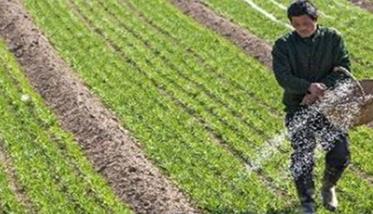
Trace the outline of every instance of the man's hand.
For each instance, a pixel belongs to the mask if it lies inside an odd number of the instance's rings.
[[[303,105],[308,105],[308,106],[313,104],[317,101],[323,96],[325,91],[327,88],[325,84],[316,82],[314,83],[313,83],[309,86],[308,90],[310,93],[305,95],[301,103]]]
[[[303,99],[301,103],[301,105],[305,105],[309,106],[313,104],[320,99],[319,98],[318,96],[315,96],[311,94],[306,94]]]
[[[311,94],[312,95],[318,97],[320,97],[324,95],[324,91],[328,88],[327,87],[325,84],[316,82],[314,83],[313,83],[309,86],[308,90]]]

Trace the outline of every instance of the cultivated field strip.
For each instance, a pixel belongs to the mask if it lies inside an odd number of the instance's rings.
[[[204,30],[179,13],[167,1],[134,1],[130,2],[104,1],[87,2],[83,1],[59,1],[52,5],[45,1],[25,2],[39,24],[64,57],[79,73],[87,83],[121,118],[126,127],[142,142],[145,150],[154,161],[205,209],[212,212],[247,211],[263,212],[273,209],[280,209],[292,202],[287,195],[281,196],[282,189],[289,189],[290,181],[279,182],[275,179],[285,173],[276,165],[270,164],[253,173],[248,172],[245,165],[255,156],[256,149],[274,134],[282,129],[282,118],[278,116],[274,118],[255,103],[255,97],[262,97],[264,103],[270,103],[270,107],[280,111],[279,90],[275,88],[275,82],[264,67],[212,33]],[[232,87],[226,82],[220,85],[215,82],[220,79],[227,81],[234,80],[255,96],[242,95],[246,99],[239,101],[229,96],[241,97],[239,93],[229,94],[233,92],[242,92],[242,88]],[[213,70],[207,68],[215,66],[219,76],[214,76]],[[259,114],[252,115],[250,109],[251,104]],[[185,56],[187,50],[193,50],[196,54]],[[219,92],[215,89],[223,86],[223,90]],[[143,17],[130,15],[142,13]],[[364,210],[367,206],[361,206],[358,210]],[[365,185],[359,184],[359,188],[363,189]],[[295,198],[293,189],[290,194]],[[282,162],[288,158],[281,157]],[[150,18],[154,23],[148,23]]]
[[[358,156],[360,157],[353,160],[356,160],[356,164],[361,166],[365,166],[365,170],[370,174],[371,174],[371,167],[368,167],[372,165],[368,160],[372,157],[372,153],[370,152],[372,148],[369,143],[370,136],[372,136],[373,132],[367,129],[363,128],[353,132],[353,142],[357,141],[355,142],[353,146],[354,149],[357,150],[362,147],[367,148],[371,148],[367,150],[366,149],[362,149],[364,153],[364,155]],[[141,2],[139,2],[138,7],[142,8],[143,12],[148,11],[148,16],[153,20],[159,20],[154,17],[156,13],[152,13],[151,11],[155,11],[151,8],[156,7],[157,2],[153,4],[155,5],[151,5],[150,3],[146,4],[141,4]],[[164,17],[175,17],[175,12],[171,13],[172,10],[164,10],[159,13],[159,14],[163,14],[167,15]],[[173,18],[164,18],[163,16],[163,22],[159,21],[159,23],[162,23],[169,22],[169,20],[173,20]],[[132,3],[135,4],[135,2]],[[279,100],[278,97],[277,100]],[[148,6],[145,5],[150,5]]]
[[[371,138],[372,133],[371,130],[363,129],[358,129],[352,133],[353,142],[353,153],[359,153],[358,157],[354,156],[354,168],[353,172],[362,175],[361,177],[371,184],[372,176],[372,165],[369,160],[371,157],[373,147],[366,141]],[[272,11],[283,12],[286,8],[286,6],[276,1],[262,1],[257,5],[261,6],[266,5],[274,5],[278,6]],[[324,11],[320,11],[322,17],[325,17],[329,19],[334,18],[324,13]],[[271,23],[271,20],[267,20],[267,22]],[[284,23],[288,20],[286,18],[283,23]],[[249,23],[253,23],[251,19]],[[199,2],[198,4],[204,4]],[[237,13],[233,15],[238,15]],[[203,14],[200,15],[203,16]],[[245,1],[248,2],[250,1]],[[222,2],[217,2],[220,3]]]
[[[242,142],[242,146],[249,146],[246,151],[254,147],[255,143],[260,142],[264,139],[270,139],[263,131],[263,128],[259,129],[252,124],[256,121],[260,125],[258,120],[252,121],[250,123],[240,120],[245,117],[234,112],[233,108],[229,108],[230,111],[217,114],[213,113],[213,109],[224,109],[225,103],[217,99],[219,94],[210,97],[210,99],[203,97],[200,101],[198,96],[196,96],[197,93],[204,90],[199,88],[198,86],[204,87],[204,85],[209,85],[200,83],[197,85],[188,86],[189,81],[184,81],[188,77],[183,74],[186,69],[182,72],[180,71],[175,75],[169,72],[159,77],[154,75],[154,81],[164,78],[169,81],[159,83],[165,85],[164,89],[170,91],[170,93],[175,95],[177,99],[179,99],[181,103],[188,104],[195,104],[191,106],[194,112],[199,113],[207,112],[214,117],[215,120],[209,118],[208,115],[200,115],[205,120],[207,124],[213,124],[220,123],[222,124],[222,128],[227,127],[231,130],[230,134],[233,135],[233,134],[237,135],[235,140],[230,143],[237,143]],[[141,55],[145,56],[144,59],[149,64],[143,63],[144,69],[148,71],[154,69],[158,73],[164,72],[165,69],[156,69],[158,64],[151,64],[151,60],[156,58],[156,56],[140,52],[131,59],[132,60],[139,64],[141,63]],[[135,40],[127,44],[129,46],[123,46],[119,47],[120,51],[119,54],[130,53],[130,46],[136,43]],[[223,105],[209,107],[210,103],[219,103]],[[235,121],[242,122],[242,124],[230,124],[230,121]],[[151,48],[140,47],[134,50],[146,50]],[[170,71],[179,69],[174,65],[168,70]],[[127,38],[120,37],[114,41],[123,41]],[[176,88],[169,89],[167,86],[171,85],[174,84]],[[109,26],[109,23],[103,23],[99,26]],[[94,14],[99,14],[105,17],[104,14],[100,14],[97,10]],[[159,63],[167,64],[167,60]],[[188,95],[192,97],[189,99],[183,97],[189,96]],[[103,32],[107,32],[104,29],[99,29]],[[225,135],[221,130],[220,135]],[[117,42],[117,45],[123,45],[119,42]],[[184,80],[180,81],[180,75]],[[254,114],[250,117],[255,119]],[[209,88],[214,88],[214,86],[209,86]],[[179,93],[180,88],[183,93]],[[235,116],[228,117],[230,114]],[[114,44],[113,40],[110,44]],[[172,56],[172,53],[167,55]],[[183,89],[184,84],[186,88]],[[206,94],[210,94],[208,91]],[[243,130],[240,130],[241,126]],[[240,135],[237,133],[243,133]],[[213,97],[216,99],[211,99]],[[259,133],[260,135],[256,137]]]
[[[33,85],[40,92],[47,103],[53,108],[64,128],[72,132],[94,166],[105,178],[115,192],[123,202],[128,202],[137,213],[199,213],[181,191],[169,180],[147,159],[136,141],[128,132],[122,128],[114,114],[104,107],[97,97],[93,96],[77,77],[73,74],[71,69],[61,60],[46,39],[31,21],[30,17],[19,2],[0,1],[0,32],[24,69]]]
[[[277,88],[276,87],[268,86],[271,88],[260,88],[254,81],[249,81],[257,79],[260,81],[267,81],[272,82],[274,79],[268,76],[266,69],[251,59],[247,59],[246,55],[239,54],[236,59],[224,53],[237,49],[224,43],[224,46],[211,50],[206,39],[212,36],[216,38],[214,34],[210,32],[206,35],[202,35],[200,31],[194,26],[195,24],[190,22],[190,20],[176,13],[175,9],[171,9],[169,3],[165,2],[152,2],[148,5],[142,5],[141,2],[129,1],[134,5],[144,12],[147,17],[151,18],[154,22],[161,23],[163,28],[173,33],[174,36],[185,41],[191,47],[201,52],[201,55],[205,56],[204,61],[216,66],[216,72],[222,72],[223,75],[235,79],[247,89],[250,88],[255,89],[255,94],[259,95],[264,100],[280,109],[281,105],[273,98],[278,92],[278,90],[274,90],[272,95],[269,90]],[[176,23],[166,17],[174,17],[183,21],[186,27],[182,29],[178,29],[180,24]],[[151,7],[161,4],[167,8],[159,7],[156,9],[157,13],[152,14],[150,13]],[[256,72],[252,73],[246,71],[244,67],[256,69]]]
[[[251,165],[250,161],[248,156],[245,156],[245,153],[241,153],[243,152],[234,148],[229,148],[229,145],[227,146],[225,142],[225,148],[227,148],[228,146],[228,150],[232,152],[232,153],[236,155],[242,160],[249,165]],[[265,173],[259,174],[264,177],[266,182],[266,185],[268,185],[273,188],[276,189],[276,186],[272,184],[271,183],[271,179],[262,174],[264,174]],[[105,15],[100,13],[96,11],[95,12],[91,14],[100,14],[101,17],[105,17]],[[225,134],[223,133],[224,134],[217,133],[219,134],[213,133],[216,136],[221,136]],[[247,140],[246,144],[252,144],[249,146],[253,146],[253,144],[248,141]],[[224,140],[220,139],[219,141],[224,143]],[[207,124],[204,121],[202,125]],[[279,193],[285,194],[283,190],[282,192]],[[186,105],[182,103],[182,107]],[[101,32],[104,30],[100,29],[100,33]],[[177,101],[175,101],[178,103],[181,103]],[[232,142],[231,144],[234,143],[236,142]],[[104,6],[104,10],[106,10],[105,8]],[[108,24],[110,23],[106,23],[104,24]],[[137,59],[137,61],[139,61],[138,58]],[[95,6],[93,5],[92,5],[93,7]],[[134,59],[135,61],[136,59],[136,58]],[[101,4],[100,6],[102,6]],[[117,21],[119,21],[118,19]],[[124,39],[123,37],[122,39]],[[128,50],[127,48],[126,50]],[[177,78],[176,76],[175,78]],[[189,112],[189,109],[188,110]],[[197,116],[198,118],[198,115]],[[203,122],[203,119],[202,120]]]
[[[158,92],[161,88],[156,88],[146,72],[142,71],[138,68],[136,61],[125,62],[116,50],[108,50],[99,56],[104,58],[105,64],[89,65],[85,64],[80,71],[87,72],[85,77],[87,82],[96,80],[96,85],[92,83],[92,88],[98,92],[109,103],[116,108],[129,128],[144,140],[140,139],[147,144],[145,148],[162,167],[168,169],[170,174],[194,194],[203,206],[208,200],[210,203],[208,209],[242,209],[255,210],[259,208],[250,202],[258,194],[263,195],[260,200],[265,201],[273,201],[272,205],[268,203],[261,209],[266,210],[267,206],[273,206],[284,203],[274,198],[270,192],[263,190],[262,182],[257,175],[248,175],[245,166],[209,139],[209,135],[201,125],[193,123],[196,119],[179,110],[180,106],[176,105],[168,100]],[[51,33],[55,32],[51,37],[58,49],[69,46],[68,42],[76,42],[71,47],[78,45],[88,52],[82,54],[72,54],[74,50],[69,51],[69,56],[77,62],[88,63],[83,57],[89,58],[89,62],[102,63],[102,60],[95,60],[87,55],[96,45],[100,51],[108,48],[97,45],[108,40],[101,38],[100,33],[87,32],[87,28],[83,28],[80,22],[75,22],[70,12],[61,17],[72,17],[71,19],[62,23],[48,24],[44,23],[44,26],[60,26],[59,30],[64,26],[71,31],[75,28],[79,28],[80,36],[83,40],[77,40],[68,35],[68,31],[63,34],[50,29]],[[44,14],[39,10],[44,8],[50,20],[59,19],[56,15],[67,10],[58,4],[51,7],[41,2],[35,4],[28,5],[31,10],[38,10],[38,14]],[[57,45],[58,40],[52,36],[59,36],[60,42],[65,46]],[[90,48],[83,48],[88,42],[92,42]],[[97,79],[99,75],[105,75],[107,79]],[[115,90],[115,88],[126,88],[128,91]],[[106,93],[115,91],[115,95]],[[237,191],[242,192],[243,196],[237,193]],[[102,72],[108,69],[112,72]],[[93,74],[94,78],[87,80]],[[117,83],[112,80],[122,80]],[[187,181],[193,177],[193,182]],[[137,103],[130,103],[132,99]],[[196,188],[189,188],[193,184]],[[110,85],[117,84],[114,88]],[[186,173],[191,175],[186,178]],[[175,107],[177,111],[170,109]],[[178,173],[173,172],[180,169]],[[101,72],[95,73],[99,69]],[[203,195],[209,193],[209,196]],[[147,133],[151,130],[151,134]]]
[[[205,56],[202,55],[192,47],[186,43],[185,39],[175,37],[172,32],[158,26],[158,24],[152,21],[152,17],[149,17],[140,10],[133,6],[131,2],[122,0],[118,2],[122,4],[115,4],[118,8],[125,7],[129,7],[125,14],[121,13],[124,17],[130,15],[132,19],[136,17],[142,20],[142,28],[150,28],[154,30],[157,37],[161,37],[167,39],[173,45],[183,50],[182,54],[187,63],[191,59],[196,60],[199,64],[205,68],[205,72],[209,74],[211,79],[212,78],[216,79],[225,85],[229,85],[240,90],[244,92],[237,97],[230,97],[238,102],[243,98],[252,99],[258,104],[260,108],[265,108],[272,116],[277,117],[282,113],[277,107],[273,107],[273,103],[270,104],[254,93],[246,88],[239,80],[233,79],[228,75],[221,71],[221,68],[217,67],[216,64],[207,62],[205,59],[211,56],[205,53]],[[101,5],[106,8],[102,3]]]
[[[365,184],[365,187],[363,183],[361,186],[361,189],[365,189],[367,186]],[[282,182],[280,183],[285,183],[286,185],[286,182]],[[364,207],[361,209],[366,209]],[[358,177],[357,179],[359,179]],[[346,207],[348,207],[347,205]],[[284,158],[283,159],[284,161]],[[356,179],[356,178],[355,177],[355,179]],[[284,189],[285,189],[285,188],[284,187]]]
[[[14,168],[15,176],[27,195],[35,211],[43,213],[51,212],[55,213],[62,212],[66,213],[85,212],[91,213],[96,212],[129,212],[114,195],[103,180],[93,169],[70,135],[62,131],[53,115],[47,110],[39,96],[34,93],[13,57],[6,49],[1,41],[0,48],[0,90],[1,94],[0,99],[1,118],[0,129],[1,142]],[[20,206],[8,207],[10,212],[19,212]],[[13,201],[6,201],[9,197],[4,199],[4,205]],[[47,189],[49,194],[44,194]]]
[[[193,53],[192,57],[196,57],[199,62],[204,69],[204,70],[200,72],[207,73],[211,76],[206,78],[213,78],[222,85],[217,85],[227,87],[220,91],[228,94],[230,99],[233,100],[239,104],[242,104],[243,99],[248,99],[251,107],[250,110],[254,107],[262,108],[263,107],[268,111],[267,115],[268,114],[274,117],[278,117],[280,113],[278,108],[272,106],[264,100],[259,97],[251,90],[242,85],[239,81],[230,79],[230,77],[220,71],[222,70],[212,64],[208,64],[203,57],[199,56],[198,53]],[[184,54],[193,50],[191,47],[185,46]],[[188,55],[184,56],[187,63],[189,62],[190,57],[191,56]],[[183,47],[182,43],[175,43],[179,47]],[[167,35],[172,35],[163,29],[162,28],[161,32],[167,32]],[[147,21],[146,24],[150,24]],[[239,91],[236,93],[237,90],[241,90]],[[261,119],[260,116],[256,115]],[[238,116],[243,116],[242,114]],[[231,88],[227,88],[231,86]],[[256,104],[252,103],[255,102]],[[143,17],[143,15],[140,16]]]

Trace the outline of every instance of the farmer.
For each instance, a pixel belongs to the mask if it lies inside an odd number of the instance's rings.
[[[285,121],[293,150],[290,169],[300,201],[303,213],[316,213],[316,208],[314,196],[315,190],[313,178],[314,158],[314,152],[316,145],[316,139],[320,139],[322,146],[326,152],[325,168],[321,193],[323,204],[329,211],[335,211],[338,205],[335,187],[343,172],[349,164],[350,156],[348,134],[334,126],[320,113],[313,110],[309,106],[319,100],[324,94],[325,90],[334,88],[338,81],[349,78],[341,73],[333,72],[333,68],[340,66],[350,71],[350,62],[348,52],[340,33],[334,29],[318,25],[318,13],[316,8],[309,0],[299,0],[294,2],[288,7],[287,14],[290,22],[295,30],[284,35],[275,42],[272,53],[273,59],[273,69],[278,83],[284,90],[283,102],[285,106],[286,117]]]

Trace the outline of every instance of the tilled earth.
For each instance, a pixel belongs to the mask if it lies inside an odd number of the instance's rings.
[[[149,160],[143,152],[141,146],[127,130],[123,129],[117,117],[103,105],[99,99],[93,95],[76,74],[58,55],[53,47],[34,24],[30,16],[18,0],[0,0],[0,34],[6,41],[10,50],[14,53],[18,61],[22,66],[34,88],[42,95],[46,102],[54,111],[62,124],[63,128],[73,133],[77,141],[81,146],[97,171],[102,174],[122,201],[128,204],[138,213],[197,213],[201,212],[191,200]],[[217,32],[241,48],[249,55],[257,59],[267,67],[271,69],[272,60],[271,53],[271,46],[267,43],[228,19],[216,13],[198,0],[171,0],[179,9],[203,25]],[[354,3],[373,13],[373,3],[366,0],[350,0]]]
[[[34,24],[30,16],[23,7],[22,3],[16,0],[0,0],[0,34],[6,42],[9,48],[14,54],[24,70],[34,88],[42,95],[46,102],[55,112],[61,123],[63,128],[73,133],[76,139],[97,171],[102,174],[117,195],[134,209],[136,213],[196,213],[200,212],[187,196],[178,189],[174,183],[165,176],[161,172],[144,154],[140,145],[128,132],[122,128],[120,123],[116,116],[105,107],[98,98],[94,96],[74,72],[58,55],[46,38]]]

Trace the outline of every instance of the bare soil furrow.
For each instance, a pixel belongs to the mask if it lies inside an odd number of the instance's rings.
[[[258,60],[266,66],[272,71],[272,66],[271,45],[265,42],[261,39],[244,29],[240,26],[232,22],[228,19],[218,14],[210,8],[205,4],[199,0],[169,0],[186,14],[192,17],[200,23],[205,26],[217,32],[224,37],[228,39],[238,46],[242,48],[249,56],[253,57]]]
[[[182,192],[156,168],[152,162],[148,160],[140,145],[128,131],[123,129],[115,114],[109,111],[98,98],[93,95],[80,79],[59,56],[47,40],[33,23],[30,16],[19,1],[0,0],[0,33],[24,69],[32,85],[43,97],[48,105],[54,110],[64,129],[71,131],[84,150],[96,169],[102,169],[101,173],[106,179],[112,188],[122,200],[132,206],[137,213],[195,213],[199,212]]]
[[[77,12],[77,14],[91,31],[97,33],[107,44],[110,48],[117,52],[119,56],[123,57],[123,60],[138,68],[137,70],[142,70],[135,61],[135,59],[131,59],[126,53],[124,48],[120,47],[105,34],[103,30],[98,28],[85,16],[81,12],[76,6],[72,5]],[[204,107],[205,111],[212,116],[223,125],[228,128],[235,132],[237,136],[250,142],[250,140],[243,135],[242,131],[225,119],[219,116],[212,108],[208,108]],[[196,95],[187,90],[181,85],[173,79],[168,76],[164,74],[160,74],[163,79],[167,81],[173,85],[179,90],[185,94],[190,97],[195,97]],[[269,136],[262,131],[257,128],[244,120],[244,125],[248,126],[251,129],[259,135],[266,139],[269,139]],[[199,106],[209,106],[203,101],[199,100],[195,99]],[[233,113],[236,112],[230,108],[228,109],[230,112],[234,111],[232,114],[240,121],[243,121],[242,118]],[[146,77],[154,82],[158,82],[160,81],[146,75],[146,72],[142,72]],[[189,77],[179,72],[186,80],[191,81]],[[148,63],[157,70],[156,65],[153,65],[149,60]],[[128,44],[129,47],[136,48],[132,44]],[[214,98],[214,96],[209,92],[205,92],[211,95],[209,96]],[[174,66],[173,69],[178,71],[178,68]],[[199,86],[204,86],[198,83],[195,83]],[[220,100],[218,101],[215,100],[215,102],[221,102]],[[174,99],[179,100],[175,96]],[[224,107],[225,103],[221,103]],[[148,46],[149,49],[153,47]],[[158,73],[162,73],[160,70]]]
[[[147,73],[140,68],[135,61],[134,61],[127,56],[122,48],[117,46],[113,41],[106,37],[101,29],[97,29],[89,19],[83,15],[76,5],[70,2],[72,7],[76,10],[81,18],[85,22],[87,27],[92,31],[98,33],[107,43],[109,47],[118,52],[118,55],[122,56],[124,61],[130,62],[133,67],[138,71],[148,78],[163,96],[167,97],[180,107],[197,121],[203,127],[204,127],[218,144],[223,147],[229,152],[234,155],[240,160],[247,165],[252,165],[249,159],[245,157],[246,155],[242,154],[242,152],[234,148],[227,142],[223,138],[217,131],[213,128],[199,115],[191,108],[185,103],[184,103],[170,93],[155,80],[147,75]],[[282,189],[274,183],[273,179],[268,176],[263,172],[258,170],[257,172],[262,181],[264,185],[268,187],[272,190],[276,192],[279,196],[288,197],[288,193]],[[231,126],[224,120],[220,119],[218,115],[212,111],[207,110],[210,114],[215,116],[217,118],[226,126],[235,131],[235,127]],[[183,88],[178,85],[171,79],[168,80],[180,88]],[[199,103],[203,106],[206,105],[203,103]],[[184,90],[184,93],[188,94],[188,92]],[[191,94],[188,95],[192,96]]]
[[[59,149],[62,154],[66,155],[67,158],[65,160],[72,168],[77,178],[82,178],[85,176],[81,170],[78,164],[79,163],[74,162],[74,158],[67,151],[66,144],[65,144],[56,138],[56,137],[53,133],[46,130],[46,132],[48,135],[48,139],[52,142],[56,143],[57,144]],[[109,211],[112,209],[106,205],[105,204],[102,198],[100,198],[96,195],[92,193],[96,192],[93,189],[89,188],[90,189],[86,189],[86,193],[95,200],[96,204]],[[21,84],[12,74],[12,70],[7,66],[9,65],[4,65],[4,70],[8,76],[11,80],[14,86],[16,86],[19,93],[22,93],[22,88]],[[32,107],[28,110],[33,113],[32,114],[36,116],[35,118],[35,122],[41,126],[45,125],[43,120],[39,117],[37,117],[38,113],[36,109]],[[56,182],[57,185],[59,185],[60,189],[67,189],[66,186],[57,179],[54,178]],[[47,151],[43,150],[42,152],[49,161],[51,159],[50,158],[47,153]],[[9,105],[12,105],[12,100],[9,100]],[[70,198],[69,196],[67,193],[67,197]]]
[[[149,41],[141,35],[131,29],[118,19],[117,20],[118,25],[124,29],[135,37],[140,39],[145,47],[150,50],[151,50],[154,55],[160,58],[167,67],[171,68],[171,70],[176,71],[179,77],[191,83],[208,97],[215,103],[219,104],[223,109],[225,108],[236,120],[241,122],[245,126],[267,139],[271,138],[264,131],[257,127],[252,122],[247,120],[247,116],[244,115],[236,110],[223,100],[217,95],[208,88],[202,83],[192,78],[178,67],[168,56],[173,54],[171,53],[166,55],[157,50],[157,48],[152,45],[150,40]],[[183,86],[179,84],[174,80],[164,75],[164,78],[171,82],[175,85],[182,91],[190,96],[194,97],[195,95],[188,92]],[[79,9],[75,5],[75,9],[79,12],[81,17],[83,17],[86,22],[89,22],[88,18],[83,15]],[[214,113],[212,109],[207,109],[207,111],[216,116],[217,119],[222,120],[219,116]],[[153,67],[157,67],[152,62],[148,61],[148,63]],[[261,120],[266,122],[262,117],[258,115],[257,118]],[[238,131],[233,125],[229,125],[232,129],[233,127],[235,131]],[[126,51],[119,47],[118,47],[119,51],[124,52]],[[229,121],[222,121],[223,123],[228,125]],[[97,29],[95,26],[89,26],[95,29]],[[102,32],[102,28],[97,30]],[[108,39],[103,35],[103,39]],[[201,105],[206,106],[205,104],[201,103]],[[125,41],[125,37],[123,37],[123,41]],[[115,44],[111,40],[110,43]],[[107,13],[110,13],[109,9]],[[89,23],[92,25],[94,23]],[[119,34],[118,37],[121,37]]]

